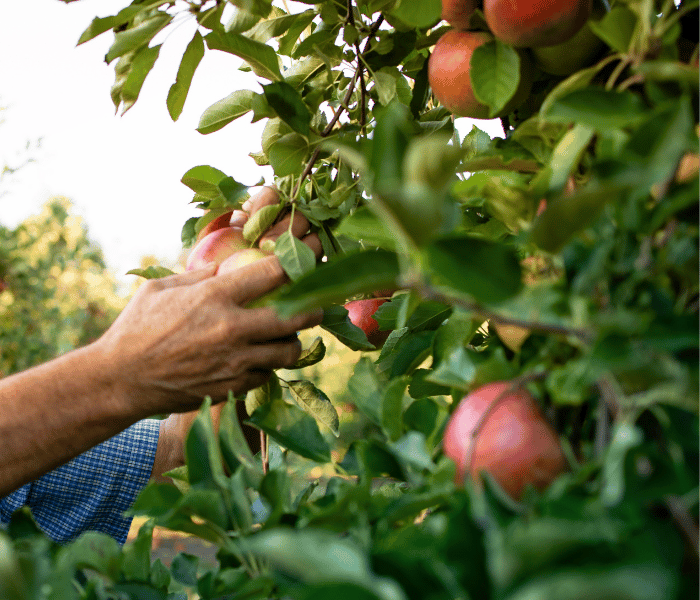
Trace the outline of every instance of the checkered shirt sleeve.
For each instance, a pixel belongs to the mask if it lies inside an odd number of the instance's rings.
[[[149,419],[139,422],[67,463],[0,499],[0,524],[6,524],[14,511],[23,506],[28,506],[41,529],[51,538],[60,543],[68,542],[88,530],[103,532],[113,537],[121,544],[125,543],[132,519],[123,515],[149,480],[158,442],[160,421]]]

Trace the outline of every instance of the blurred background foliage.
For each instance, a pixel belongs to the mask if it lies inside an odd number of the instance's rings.
[[[81,218],[73,214],[70,199],[57,196],[48,200],[40,214],[30,217],[13,229],[0,224],[0,375],[4,376],[23,370],[95,340],[103,333],[126,303],[125,295],[119,292],[117,281],[106,265],[101,249],[90,239],[88,230]]]

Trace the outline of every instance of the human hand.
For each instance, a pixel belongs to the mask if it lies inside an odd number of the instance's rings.
[[[124,398],[130,398],[141,417],[164,412],[183,412],[198,409],[205,395],[210,395],[215,403],[224,400],[230,390],[236,395],[263,384],[273,369],[288,367],[295,362],[302,349],[295,335],[297,331],[320,324],[322,311],[297,316],[287,320],[280,319],[271,307],[245,308],[249,303],[272,291],[288,280],[275,256],[269,256],[231,272],[214,276],[215,266],[146,282],[111,327],[97,342],[102,367],[112,373],[113,383]],[[304,240],[318,256],[322,251],[317,236],[307,236]]]

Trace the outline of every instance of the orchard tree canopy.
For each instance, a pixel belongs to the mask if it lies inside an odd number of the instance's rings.
[[[91,241],[84,223],[75,215],[71,214],[71,203],[67,198],[53,197],[43,208],[41,213],[26,220],[15,228],[0,227],[0,376],[9,375],[41,363],[94,340],[106,330],[125,303],[125,298],[119,295],[115,278],[107,269],[100,248]]]
[[[114,38],[105,59],[116,71],[111,97],[122,114],[134,105],[170,31],[186,19],[198,24],[163,106],[175,120],[181,114],[190,86],[207,86],[196,77],[197,66],[214,51],[236,55],[257,78],[255,89],[234,89],[203,112],[197,130],[205,136],[246,115],[266,123],[259,147],[250,148],[251,162],[271,167],[281,204],[256,214],[243,233],[251,245],[284,213],[301,211],[322,240],[326,259],[320,262],[289,232],[272,249],[292,281],[270,300],[282,315],[322,307],[325,331],[351,350],[352,371],[338,397],[323,392],[333,373],[323,342],[310,342],[294,372],[281,372],[245,398],[248,424],[265,433],[268,446],[253,456],[241,432],[233,397],[225,407],[217,433],[206,401],[186,440],[187,468],[172,475],[176,485],[149,484],[131,511],[151,519],[122,551],[108,538],[90,533],[60,550],[40,541],[25,513],[17,514],[3,543],[0,589],[10,598],[37,597],[47,582],[65,598],[275,598],[567,600],[668,600],[698,595],[698,2],[643,0],[528,2],[405,0],[295,2],[259,0],[193,1],[136,0],[115,14],[88,23],[79,44],[105,34]],[[183,224],[182,243],[189,248],[205,225],[244,202],[247,187],[213,166],[195,164],[181,177],[203,214]],[[168,567],[149,559],[153,525],[193,534],[218,546],[216,565],[180,553]],[[347,302],[387,296],[373,316],[387,336],[376,348],[348,317]],[[505,137],[493,139],[477,126],[460,133],[454,117],[500,118]],[[340,405],[351,404],[363,435],[337,414]],[[441,443],[447,425],[456,447]]]

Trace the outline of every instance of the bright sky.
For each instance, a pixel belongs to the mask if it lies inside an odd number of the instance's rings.
[[[113,38],[110,32],[76,48],[77,39],[94,17],[111,15],[127,4],[127,0],[84,0],[67,4],[55,0],[33,0],[29,2],[4,2],[0,14],[0,107],[8,108],[0,115],[6,122],[0,126],[0,164],[13,164],[26,143],[42,138],[41,149],[34,153],[37,162],[19,171],[6,195],[0,197],[0,222],[11,227],[35,212],[52,195],[68,196],[88,225],[92,238],[103,247],[108,264],[123,281],[130,281],[134,276],[120,277],[128,270],[138,266],[142,255],[155,254],[164,265],[173,265],[181,251],[180,229],[187,218],[202,214],[191,205],[192,192],[179,182],[183,174],[193,166],[208,163],[250,186],[265,176],[270,183],[271,170],[257,167],[247,153],[260,150],[261,123],[250,124],[250,117],[244,117],[213,134],[203,136],[195,131],[201,113],[210,105],[241,87],[260,91],[255,76],[237,70],[240,60],[221,52],[207,52],[196,74],[180,120],[171,121],[164,101],[174,80],[182,53],[194,30],[193,23],[184,23],[166,40],[154,69],[147,77],[138,102],[123,118],[115,115],[109,92],[114,79],[113,65],[107,66],[102,60]]]

